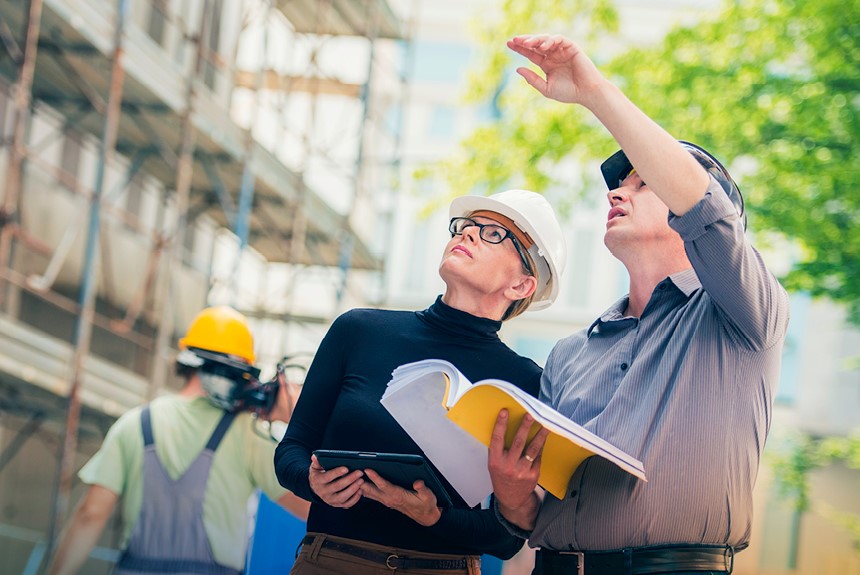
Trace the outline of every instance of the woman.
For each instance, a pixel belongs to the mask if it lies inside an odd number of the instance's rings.
[[[526,310],[547,307],[555,299],[566,253],[562,232],[551,207],[541,195],[521,190],[511,190],[488,197],[465,196],[455,199],[451,205],[450,239],[438,269],[447,289],[428,309],[417,312],[360,309],[347,312],[335,321],[319,347],[286,434],[275,454],[276,472],[282,484],[312,503],[305,540],[292,573],[301,575],[390,573],[392,568],[404,573],[479,573],[479,556],[485,552],[507,560],[519,550],[523,541],[511,535],[497,521],[492,510],[470,509],[448,484],[454,507],[440,509],[432,492],[419,482],[415,491],[392,485],[373,472],[340,468],[324,470],[311,454],[316,448],[422,454],[418,447],[379,402],[394,369],[400,365],[429,358],[449,360],[472,381],[502,377],[536,396],[542,371],[535,363],[514,353],[497,336],[502,322]]]

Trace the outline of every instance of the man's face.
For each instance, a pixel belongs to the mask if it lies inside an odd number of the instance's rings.
[[[668,226],[668,207],[650,189],[635,171],[624,179],[620,186],[606,194],[611,208],[608,210],[604,243],[614,255],[619,256],[616,250],[627,250],[634,246],[639,247],[653,246],[657,248],[666,241],[678,242],[680,238],[677,233]]]

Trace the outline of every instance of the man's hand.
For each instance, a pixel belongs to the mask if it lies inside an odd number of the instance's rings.
[[[279,385],[275,403],[266,418],[270,421],[281,421],[285,423],[289,423],[299,397],[302,387],[300,384],[290,383],[282,372],[277,374]]]
[[[511,50],[527,58],[544,72],[545,79],[529,68],[518,68],[517,72],[533,87],[544,96],[561,102],[581,105],[589,110],[611,133],[647,185],[675,215],[683,215],[705,196],[709,181],[707,173],[689,153],[667,132],[636,107],[625,95],[604,76],[578,45],[563,36],[525,35],[512,38],[506,44]]]
[[[510,522],[527,530],[533,530],[540,502],[540,498],[536,490],[539,475],[542,450],[549,432],[546,428],[541,428],[530,442],[526,443],[530,429],[534,423],[534,418],[530,414],[525,415],[516,433],[509,449],[505,449],[505,438],[508,425],[508,412],[504,408],[499,414],[492,433],[489,454],[488,467],[499,509]]]
[[[303,499],[297,496],[291,492],[287,491],[284,495],[277,499],[277,503],[288,512],[299,519],[306,522],[309,514],[310,502]]]
[[[88,557],[99,538],[119,499],[118,494],[100,485],[91,485],[76,509],[74,515],[65,529],[47,571],[51,575],[71,575],[77,573]]]
[[[362,493],[367,497],[381,503],[406,515],[423,526],[430,526],[438,522],[441,517],[441,511],[437,504],[436,495],[419,479],[413,485],[414,491],[410,491],[387,481],[372,469],[366,469],[365,474],[370,481],[364,483],[361,488]]]
[[[516,70],[532,86],[544,96],[561,102],[585,104],[588,95],[604,81],[604,77],[589,58],[574,42],[560,35],[525,35],[515,37],[507,42],[507,46],[512,50],[524,56],[541,68],[547,78],[542,78],[529,68],[520,67]]]
[[[311,488],[317,496],[330,506],[341,508],[349,508],[356,504],[362,496],[361,487],[364,482],[362,470],[356,470],[350,473],[347,467],[339,467],[326,471],[320,464],[315,455],[312,455],[309,471],[309,482]]]

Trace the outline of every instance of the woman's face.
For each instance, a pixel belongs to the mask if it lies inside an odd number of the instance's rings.
[[[468,226],[463,229],[461,234],[454,235],[446,246],[439,268],[440,275],[450,289],[468,288],[489,294],[497,293],[521,282],[523,278],[528,275],[523,268],[523,263],[511,236],[497,245],[480,239],[480,226]],[[493,218],[485,216],[474,216],[469,218],[480,224],[492,224],[507,229],[503,224]]]

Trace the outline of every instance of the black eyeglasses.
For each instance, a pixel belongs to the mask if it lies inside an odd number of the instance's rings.
[[[479,228],[479,237],[484,241],[491,244],[500,244],[506,239],[510,238],[517,252],[520,257],[524,268],[530,275],[535,275],[520,243],[510,230],[498,224],[482,224],[470,218],[462,217],[455,217],[450,220],[448,229],[452,236],[458,235],[462,235],[465,229],[469,227],[475,226]]]

